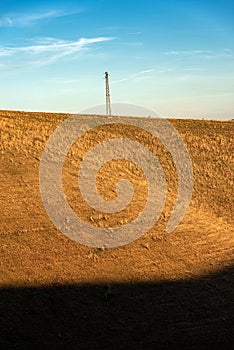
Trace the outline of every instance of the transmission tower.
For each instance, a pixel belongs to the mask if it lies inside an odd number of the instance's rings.
[[[111,111],[110,96],[109,80],[109,77],[108,72],[105,72],[106,89],[106,114],[107,116],[111,116]]]

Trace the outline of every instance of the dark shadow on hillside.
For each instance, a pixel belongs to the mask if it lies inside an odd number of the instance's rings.
[[[8,288],[0,289],[0,330],[1,334],[0,349],[113,349],[187,349],[231,349],[234,341],[234,300],[233,296],[234,278],[234,269],[230,268],[214,275],[207,276],[197,280],[162,282],[151,284],[144,283],[130,284],[90,285],[58,285],[50,287],[30,288]]]

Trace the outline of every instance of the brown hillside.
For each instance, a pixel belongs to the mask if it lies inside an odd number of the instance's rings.
[[[194,171],[194,188],[193,197],[188,211],[183,221],[174,232],[169,235],[165,233],[165,227],[176,193],[177,177],[168,153],[160,144],[143,133],[140,137],[142,143],[148,143],[153,151],[156,150],[169,182],[169,194],[164,212],[157,224],[146,234],[136,241],[126,246],[105,250],[86,247],[68,239],[54,227],[47,216],[41,200],[38,181],[39,162],[47,140],[56,127],[69,115],[65,114],[35,113],[0,111],[0,129],[1,133],[0,158],[1,175],[0,182],[1,189],[0,268],[0,286],[12,285],[19,286],[64,283],[125,282],[175,280],[199,276],[220,270],[231,265],[234,259],[233,200],[233,148],[234,122],[190,120],[171,120],[186,144],[192,160]],[[65,164],[63,178],[66,195],[73,209],[86,221],[102,227],[121,225],[136,217],[139,209],[143,208],[146,196],[145,183],[140,169],[124,162],[112,162],[101,169],[97,182],[97,187],[106,199],[114,199],[115,193],[111,190],[117,180],[125,176],[131,178],[136,188],[136,193],[130,207],[120,215],[103,215],[90,209],[82,199],[76,184],[78,166],[82,156],[92,144],[108,136],[108,130],[101,130],[96,134],[91,134],[84,141],[83,145],[77,144],[72,147]],[[120,128],[114,132],[123,135],[126,130]]]

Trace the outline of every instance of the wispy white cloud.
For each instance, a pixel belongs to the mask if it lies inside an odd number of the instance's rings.
[[[116,84],[131,80],[142,80],[144,78],[148,79],[148,74],[154,72],[154,70],[153,69],[149,69],[147,70],[141,71],[127,76],[121,79],[116,80],[112,81],[112,84]]]
[[[117,80],[112,81],[112,84],[116,84],[128,81],[132,81],[131,80],[136,82],[146,80],[151,79],[153,75],[150,73],[160,74],[164,74],[172,72],[174,70],[171,68],[161,68],[163,69],[154,70],[156,69],[151,69],[140,71],[136,73],[132,74]]]
[[[50,10],[46,10],[48,11],[33,13],[30,14],[28,13],[6,14],[6,15],[0,17],[0,27],[22,27],[31,25],[36,22],[39,21],[55,18],[62,17],[74,14],[81,12],[80,10],[72,11]]]
[[[17,47],[0,47],[0,56],[4,57],[5,56],[11,57],[17,60],[22,59],[31,64],[38,65],[47,65],[53,63],[66,56],[70,56],[82,50],[86,49],[93,44],[106,42],[115,39],[110,37],[98,37],[96,38],[82,38],[76,41],[69,41],[61,40],[50,38],[40,39],[38,44],[38,39],[36,39],[37,44]]]
[[[208,59],[213,59],[222,57],[231,58],[232,56],[232,50],[228,48],[226,48],[220,51],[204,50],[192,50],[168,51],[164,52],[165,55],[179,57],[196,57]]]
[[[0,57],[9,56],[11,56],[11,52],[6,48],[3,47],[2,49],[0,46]]]
[[[140,31],[136,31],[134,32],[130,32],[127,34],[132,35],[140,35],[143,33]]]
[[[153,72],[155,70],[153,69],[147,69],[149,70],[145,70],[137,73],[134,75],[140,75]]]
[[[166,55],[172,55],[177,56],[184,55],[182,56],[186,55],[188,56],[192,55],[196,55],[209,54],[212,52],[208,50],[187,50],[173,51],[174,50],[165,52]]]

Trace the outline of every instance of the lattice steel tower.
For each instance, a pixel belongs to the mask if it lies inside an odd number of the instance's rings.
[[[109,77],[108,72],[105,72],[106,89],[106,114],[107,116],[111,116],[111,110],[110,95],[109,81]]]

